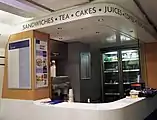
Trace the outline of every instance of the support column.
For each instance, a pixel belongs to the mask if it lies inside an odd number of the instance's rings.
[[[30,39],[30,57],[31,55],[30,64],[30,69],[31,73],[30,74],[31,88],[29,89],[14,89],[8,88],[8,48],[6,48],[5,57],[6,55],[5,64],[4,76],[3,85],[2,94],[2,98],[17,99],[30,100],[34,100],[38,99],[47,98],[49,97],[49,85],[50,77],[49,70],[50,56],[49,52],[47,54],[48,58],[47,62],[48,68],[47,74],[48,80],[48,86],[39,88],[36,87],[36,59],[35,52],[36,52],[35,48],[35,44],[36,44],[35,40],[46,41],[47,43],[47,51],[50,51],[48,50],[49,48],[49,35],[47,34],[36,31],[29,31],[20,33],[12,35],[11,35],[8,41],[9,42],[14,42],[25,39]],[[19,70],[20,72],[20,69]]]

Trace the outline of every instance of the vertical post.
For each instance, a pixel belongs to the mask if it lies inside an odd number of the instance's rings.
[[[119,88],[120,98],[123,98],[124,96],[124,92],[123,79],[123,72],[122,61],[122,57],[121,50],[116,51],[118,52],[118,64],[119,78]],[[121,43],[120,33],[118,31],[116,34],[116,39],[118,43]]]

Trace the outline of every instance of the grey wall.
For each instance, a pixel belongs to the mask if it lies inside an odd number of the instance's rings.
[[[89,98],[94,101],[95,101],[101,97],[101,70],[100,55],[100,51],[97,49],[91,49],[89,45],[80,43],[79,42],[75,42],[73,43],[69,43],[68,46],[68,63],[66,67],[66,73],[69,77],[71,81],[74,92],[75,97],[75,101],[77,101],[86,102],[88,98]],[[91,52],[91,79],[87,80],[81,80],[80,77],[80,53],[83,52]]]
[[[92,95],[93,93],[92,99],[96,100],[101,98],[101,54],[99,49],[93,49],[91,50],[92,64]]]
[[[90,50],[91,54],[91,79],[89,80],[81,80],[80,83],[80,91],[81,101],[83,102],[87,102],[88,99],[91,99],[92,102],[95,102],[101,99],[101,68],[100,55],[100,51],[97,49],[92,49]]]
[[[80,52],[84,52],[89,51],[89,47],[88,45],[77,42],[72,42],[74,43],[69,43],[68,46],[68,62],[66,68],[66,73],[69,77],[71,81],[71,82],[74,92],[75,101],[80,101]]]

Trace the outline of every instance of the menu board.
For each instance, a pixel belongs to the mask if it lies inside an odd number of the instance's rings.
[[[47,46],[47,42],[45,41],[37,40],[36,38],[35,43],[35,64],[36,68],[35,66],[36,72],[36,88],[47,87],[48,87],[48,59]]]
[[[11,89],[31,89],[31,47],[30,38],[27,39],[14,41],[15,42],[9,42],[8,49],[8,88]]]

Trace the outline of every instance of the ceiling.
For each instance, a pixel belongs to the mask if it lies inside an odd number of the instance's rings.
[[[20,1],[16,0],[0,0],[0,10],[2,10],[13,14],[27,18],[36,17],[42,16],[52,13],[42,8],[35,5],[31,4],[27,2],[28,3],[23,3],[22,1],[24,0],[18,0]]]
[[[134,38],[138,37],[136,35],[136,30],[135,32],[134,26],[127,21],[121,20],[120,18],[116,19],[112,17],[91,17],[93,18],[84,19],[80,20],[53,26],[48,27],[44,28],[38,29],[39,31],[48,33],[51,35],[51,39],[53,39],[66,42],[77,42],[79,41],[83,43],[87,43],[92,45],[94,47],[99,47],[99,48],[111,46],[116,45],[114,46],[125,44],[129,44],[138,41]],[[121,33],[124,36],[131,39],[128,40],[118,41],[117,41],[115,37],[117,33]],[[114,28],[109,27],[111,26],[114,26]]]
[[[157,0],[136,0],[140,2],[139,3],[141,4],[141,6],[145,12],[152,21],[156,26],[157,28]]]
[[[114,3],[124,8],[133,14],[147,23],[148,23],[144,16],[140,10],[136,5],[133,0],[0,0],[0,25],[4,27],[0,31],[0,35],[1,43],[0,41],[0,47],[4,45],[1,44],[2,43],[2,39],[5,40],[9,35],[13,24],[17,24],[21,22],[26,21],[33,18],[36,18],[52,14],[52,10],[57,11],[74,6],[76,6],[88,3],[103,2]],[[119,19],[111,19],[111,17],[95,17],[93,18],[80,20],[74,22],[57,25],[45,28],[39,29],[39,31],[45,32],[50,34],[52,39],[69,42],[72,41],[80,41],[86,43],[93,43],[97,46],[109,45],[114,43],[117,44],[117,41],[107,41],[107,39],[114,36],[117,32],[121,32],[121,33],[132,37],[132,39],[136,38],[140,35],[139,34],[143,37],[148,37],[144,34],[139,32],[136,28],[136,26],[132,25],[130,22]],[[157,10],[156,5],[157,1],[153,0],[139,0],[143,8],[148,15],[155,24],[157,25],[157,21],[156,12]],[[3,34],[8,35],[8,36],[3,36]],[[101,19],[102,21],[98,21],[98,19]],[[108,26],[112,26],[112,28],[110,27]],[[129,43],[128,40],[127,43]],[[57,29],[60,28],[62,29]]]
[[[84,4],[82,3],[87,3],[90,1],[88,0],[31,0],[33,1],[47,7],[53,10],[57,10],[70,7],[77,5]]]
[[[52,10],[56,11],[74,6],[79,6],[77,5],[85,4],[90,2],[92,3],[99,2],[103,2],[114,3],[119,5],[140,18],[144,21],[146,22],[144,18],[144,16],[135,4],[133,0],[0,0],[0,10],[6,11],[6,12],[10,13],[26,18],[35,18],[45,16],[51,14],[52,11],[47,10],[49,9],[53,9]],[[0,18],[0,23],[1,21],[4,23],[8,23],[10,24],[14,23],[14,22],[18,23],[22,21],[21,18],[19,20],[14,19],[13,17],[6,14],[6,15],[1,13],[0,12],[1,17]],[[7,15],[8,16],[8,19],[11,20],[11,23],[7,20],[6,19]],[[155,22],[157,18],[155,18],[153,14],[154,20]],[[154,6],[153,8],[152,6],[152,10],[149,12],[153,11]],[[147,5],[147,3],[146,1],[144,5]],[[156,4],[154,3],[152,2],[152,5]],[[13,20],[9,18],[13,18],[14,20]],[[146,9],[148,9],[147,7]],[[3,17],[4,15],[4,19]],[[45,9],[46,8],[48,9]]]
[[[90,2],[92,3],[99,2],[103,2],[114,3],[123,7],[129,11],[143,20],[144,20],[144,16],[136,5],[134,1],[132,0],[0,0],[0,10],[2,10],[17,15],[28,18],[45,16],[46,15],[51,14],[52,11],[48,11],[50,10],[48,9],[56,11],[74,6],[79,6],[77,5],[85,4]],[[155,18],[152,20],[156,21],[157,17],[156,19],[152,13],[155,13],[156,5],[155,7],[156,3],[155,0],[152,0],[148,2],[148,0],[139,0],[147,12],[148,10],[149,16]],[[151,5],[151,8],[150,6],[148,7],[147,5]]]
[[[23,22],[28,20],[31,18],[26,18],[10,13],[0,10],[0,48],[4,48],[10,35],[11,34],[13,29],[14,29],[14,25],[20,23],[18,22]]]
[[[14,14],[13,14],[0,10],[0,23],[5,23],[3,24],[12,25],[20,23],[18,22],[23,22],[29,20],[30,20],[30,18],[26,18],[19,16],[18,16]]]
[[[113,3],[118,5],[124,8],[131,13],[141,19],[145,21],[144,19],[144,15],[142,14],[141,13],[141,12],[134,2],[133,0],[93,0],[93,3],[98,2],[104,2]]]
[[[38,17],[46,15],[51,14],[52,11],[47,10],[49,9],[52,10],[54,10],[54,12],[62,9],[69,8],[73,6],[76,6],[84,4],[91,2],[92,3],[99,2],[103,2],[114,3],[123,7],[129,11],[133,13],[140,18],[143,19],[144,17],[141,13],[141,12],[135,4],[133,0],[0,0],[1,5],[2,3],[6,5],[5,6],[3,9],[6,8],[8,8],[4,10],[7,11],[13,12],[18,15],[28,17]],[[9,10],[12,8],[14,10]],[[2,6],[0,6],[1,9]],[[49,8],[47,9],[44,8]],[[10,7],[7,7],[8,6]]]

